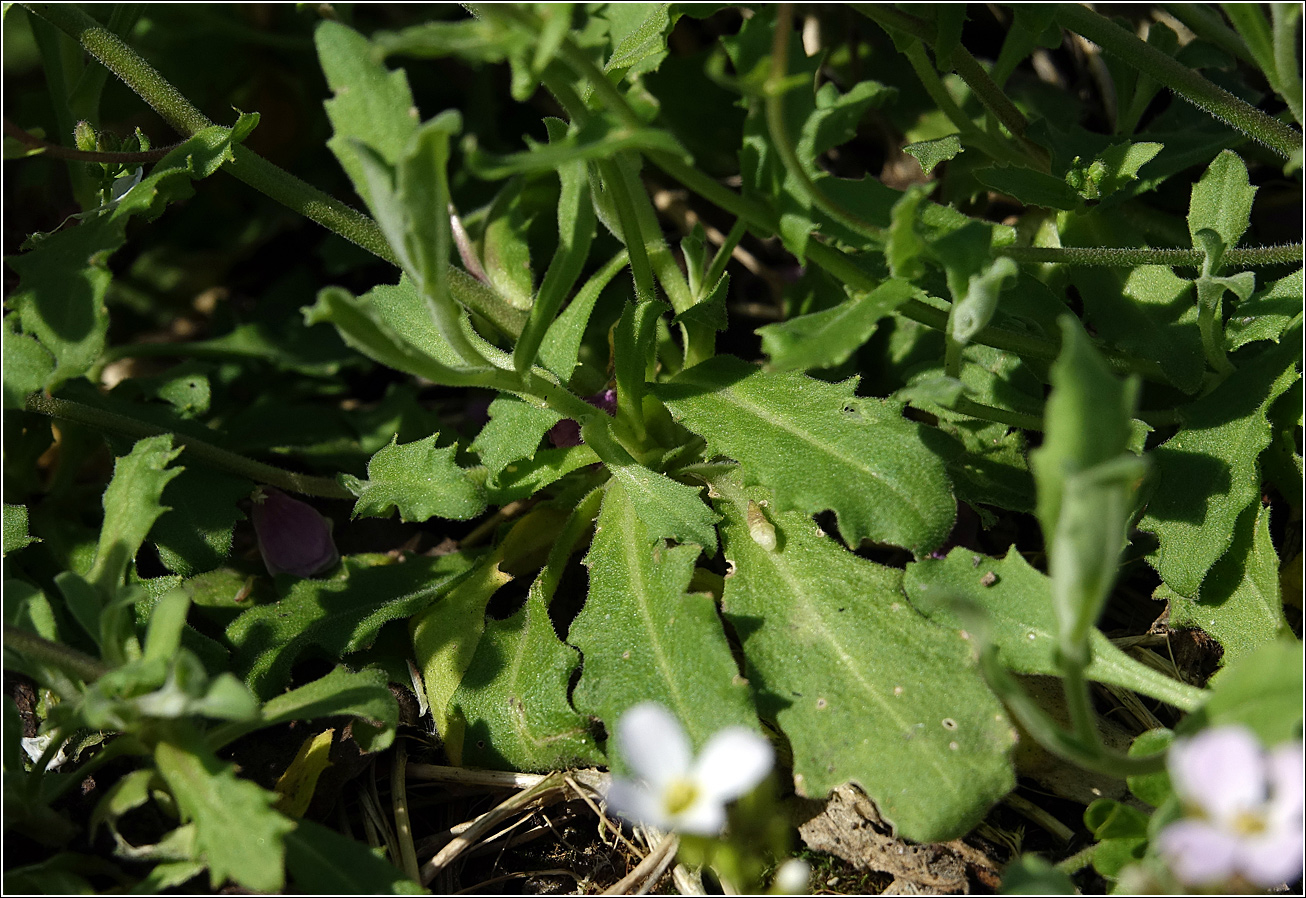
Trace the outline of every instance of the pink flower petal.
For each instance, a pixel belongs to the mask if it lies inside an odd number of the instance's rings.
[[[1266,798],[1265,768],[1262,750],[1255,736],[1248,729],[1238,726],[1228,726],[1204,730],[1191,739],[1177,741],[1171,749],[1168,764],[1174,788],[1185,803],[1201,807],[1207,814],[1220,821],[1233,821],[1240,812],[1252,811],[1260,807]]]
[[[1303,873],[1303,833],[1299,819],[1295,828],[1268,832],[1259,837],[1245,838],[1237,857],[1237,868],[1249,881],[1266,888],[1285,882],[1291,882]]]
[[[1160,855],[1177,879],[1188,885],[1200,885],[1221,882],[1229,879],[1236,869],[1236,858],[1241,847],[1235,836],[1206,822],[1192,819],[1178,821],[1164,828],[1157,837],[1156,846]]]

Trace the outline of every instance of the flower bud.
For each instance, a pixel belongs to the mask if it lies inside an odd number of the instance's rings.
[[[84,120],[79,122],[75,125],[73,134],[75,146],[80,150],[84,152],[94,152],[97,148],[97,137],[93,128],[89,122]]]
[[[340,558],[332,538],[332,523],[311,506],[270,487],[262,487],[253,497],[252,518],[261,555],[270,574],[286,573],[298,577],[311,577],[332,567]]]
[[[564,419],[552,427],[548,432],[549,439],[553,446],[560,448],[579,446],[582,442],[579,424],[571,419]],[[617,395],[615,390],[608,389],[585,398],[586,402],[610,415],[615,415],[617,408]]]

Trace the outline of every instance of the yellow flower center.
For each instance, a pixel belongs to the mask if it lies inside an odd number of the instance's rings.
[[[1241,835],[1248,836],[1257,835],[1264,832],[1267,828],[1266,822],[1262,814],[1244,811],[1237,814],[1231,822],[1235,832]]]
[[[664,807],[669,815],[678,815],[688,809],[696,801],[698,790],[697,786],[692,780],[684,779],[679,779],[670,784],[665,791],[663,798]]]

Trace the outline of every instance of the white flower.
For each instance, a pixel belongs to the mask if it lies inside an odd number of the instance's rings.
[[[1175,742],[1168,759],[1172,785],[1190,815],[1165,827],[1157,837],[1158,851],[1176,877],[1187,885],[1225,884],[1238,877],[1265,888],[1299,877],[1303,868],[1303,744],[1287,743],[1266,753],[1252,733],[1239,725],[1206,730],[1191,739]]]
[[[771,891],[775,894],[795,895],[808,893],[811,874],[811,867],[807,862],[799,858],[791,858],[786,861],[776,870]]]
[[[650,702],[638,705],[625,712],[616,725],[616,741],[635,779],[614,778],[607,794],[608,803],[615,811],[629,820],[662,829],[712,836],[720,834],[726,821],[725,804],[752,790],[772,768],[774,751],[762,735],[742,727],[725,728],[711,737],[696,760],[692,755],[690,742],[676,718],[660,704]]]

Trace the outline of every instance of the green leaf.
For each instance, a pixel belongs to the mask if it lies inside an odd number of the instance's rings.
[[[1152,773],[1129,776],[1127,782],[1130,792],[1137,798],[1153,807],[1159,808],[1174,793],[1167,770],[1161,770]],[[1169,749],[1175,738],[1174,732],[1166,728],[1156,728],[1146,731],[1135,738],[1129,749],[1129,757],[1142,757],[1158,754]]]
[[[55,358],[34,337],[18,333],[15,328],[20,315],[5,315],[3,327],[3,400],[5,409],[22,409],[28,395],[45,387],[55,369]]]
[[[580,277],[595,234],[596,221],[584,164],[578,161],[557,167],[560,183],[560,193],[557,207],[558,245],[531,310],[530,318],[514,349],[514,364],[518,371],[528,370],[534,362],[541,344],[565,299]],[[550,148],[566,139],[566,125],[559,120],[550,118],[545,121],[550,137]]]
[[[568,474],[599,462],[597,454],[587,445],[538,450],[530,460],[520,460],[507,464],[500,474],[488,479],[486,485],[486,493],[488,504],[501,505],[530,496]]]
[[[675,539],[681,543],[695,543],[710,556],[715,555],[717,543],[715,525],[719,519],[701,499],[699,490],[637,464],[620,465],[608,463],[607,467],[615,480],[621,484],[640,521],[648,528],[650,537]]]
[[[489,420],[469,447],[479,455],[491,478],[503,471],[509,463],[521,459],[533,459],[541,441],[552,426],[561,420],[561,416],[547,407],[538,406],[511,395],[500,395],[491,402],[488,409]]]
[[[395,436],[390,445],[376,453],[368,464],[367,480],[341,474],[341,482],[358,497],[353,516],[386,517],[396,508],[402,521],[421,522],[435,516],[457,520],[468,520],[482,513],[486,506],[483,486],[455,463],[456,445],[436,448],[437,433],[426,438],[400,446]]]
[[[426,894],[420,885],[409,879],[403,871],[359,842],[312,821],[300,819],[284,838],[286,870],[299,891],[305,894]]]
[[[1062,349],[1051,370],[1052,392],[1046,407],[1043,444],[1030,458],[1037,489],[1037,513],[1046,545],[1060,648],[1084,647],[1114,583],[1137,483],[1146,471],[1145,463],[1130,452],[1133,414],[1139,389],[1137,378],[1119,381],[1095,349],[1076,318],[1062,317]]]
[[[1237,305],[1235,313],[1225,326],[1226,350],[1230,352],[1254,341],[1267,340],[1277,342],[1295,316],[1301,313],[1303,301],[1303,270],[1299,268],[1294,272],[1273,282]]]
[[[605,72],[624,69],[626,78],[657,69],[667,54],[667,37],[679,13],[670,14],[671,3],[618,3],[606,5],[602,14],[609,21],[612,52],[604,67]]]
[[[834,367],[843,363],[875,333],[878,323],[917,292],[917,288],[906,280],[890,279],[871,292],[855,295],[832,309],[795,317],[781,323],[764,326],[756,331],[762,339],[762,349],[770,358],[770,369],[780,371],[803,370]]]
[[[432,717],[452,763],[462,765],[465,721],[449,704],[472,660],[485,627],[487,606],[497,590],[513,578],[498,567],[504,558],[504,543],[494,554],[485,558],[431,607],[414,616],[410,624],[415,658],[422,673],[426,696]]]
[[[1072,212],[1081,206],[1082,200],[1073,188],[1062,179],[1030,169],[1004,166],[995,166],[974,170],[973,175],[983,185],[1014,198],[1025,204]]]
[[[502,621],[488,619],[475,653],[449,704],[467,723],[462,756],[464,764],[499,769],[545,771],[601,763],[601,756],[590,733],[589,720],[571,707],[568,686],[581,658],[576,650],[559,639],[550,620],[542,583],[546,578],[543,573],[533,582],[524,608]]]
[[[1103,876],[1114,880],[1125,865],[1141,859],[1148,841],[1148,815],[1138,809],[1104,797],[1093,802],[1084,812],[1084,823],[1099,842],[1092,861],[1094,869]]]
[[[357,151],[349,142],[356,139],[375,151],[390,165],[396,165],[406,152],[418,125],[417,111],[403,70],[389,71],[374,52],[369,41],[356,31],[338,22],[327,20],[319,25],[313,37],[328,85],[334,96],[324,104],[335,133],[327,143],[363,199],[371,208],[373,200]]]
[[[17,316],[23,333],[36,339],[54,356],[55,366],[42,385],[48,389],[86,372],[96,363],[104,346],[109,317],[103,301],[112,277],[108,265],[109,257],[125,243],[128,221],[137,214],[148,221],[157,218],[170,203],[193,195],[192,180],[209,176],[231,157],[234,129],[215,126],[202,130],[170,152],[148,175],[116,204],[91,212],[79,225],[29,239],[29,251],[7,260],[21,280],[6,302]],[[18,350],[21,374],[30,379],[43,365],[43,360],[25,343]]]
[[[11,505],[7,503],[3,507],[3,555],[7,555],[41,540],[28,534],[28,515],[26,507],[21,505]]]
[[[211,883],[215,889],[230,879],[250,889],[261,891],[279,891],[284,884],[283,862],[285,854],[284,838],[295,826],[294,822],[271,809],[276,795],[237,777],[231,764],[222,762],[207,749],[198,737],[193,735],[183,743],[161,741],[154,750],[155,763],[176,801],[183,820],[193,820],[196,825],[196,843],[202,858],[209,867]]]
[[[1248,227],[1252,206],[1257,189],[1250,186],[1246,166],[1237,154],[1225,149],[1211,164],[1201,179],[1192,189],[1188,219],[1188,225],[1194,248],[1203,249],[1197,238],[1198,231],[1208,228],[1218,233],[1226,248],[1234,248]]]
[[[722,609],[741,639],[747,675],[764,718],[775,720],[792,745],[795,788],[800,795],[817,798],[849,780],[861,784],[900,835],[918,842],[952,838],[966,831],[1015,784],[1007,754],[1015,741],[1011,724],[973,665],[971,648],[956,632],[933,625],[916,613],[902,596],[900,573],[857,557],[826,536],[803,514],[772,511],[761,491],[731,497],[728,486],[716,480],[713,487],[727,497],[716,504],[727,520],[722,524],[728,568]],[[774,548],[757,539],[748,525],[749,502],[759,505],[775,528]]]
[[[1200,389],[1205,368],[1200,334],[1197,324],[1198,312],[1192,293],[1191,282],[1178,277],[1170,268],[1163,266],[1139,266],[1132,269],[1078,267],[1071,271],[1071,281],[1085,301],[1085,319],[1105,342],[1129,354],[1156,360],[1171,383],[1188,393],[1195,393]]]
[[[225,744],[248,732],[294,721],[341,715],[353,716],[352,733],[363,752],[383,751],[392,744],[398,723],[398,703],[388,686],[388,677],[382,670],[366,669],[354,673],[341,664],[326,675],[268,700],[263,706],[258,719],[226,725],[209,738],[212,744]]]
[[[1018,265],[1010,258],[1000,257],[984,267],[982,271],[969,277],[966,293],[955,301],[949,316],[949,336],[959,344],[964,345],[987,326],[997,310],[999,298],[1008,281],[1013,280],[1019,273]]]
[[[638,515],[636,505],[620,482],[609,483],[591,547],[584,561],[589,571],[589,593],[584,607],[571,625],[567,640],[582,652],[585,664],[572,698],[577,711],[602,719],[610,731],[625,710],[643,701],[659,701],[680,720],[695,747],[701,747],[711,735],[728,724],[758,728],[749,693],[741,681],[711,596],[687,592],[699,552],[697,545],[669,547],[654,536]]]
[[[460,362],[430,321],[429,315],[424,315],[423,341],[412,340],[411,331],[420,330],[417,324],[401,329],[395,323],[412,323],[414,319],[394,314],[386,308],[384,299],[403,297],[405,306],[410,298],[414,302],[422,302],[406,277],[397,287],[377,287],[359,299],[340,287],[329,287],[319,291],[315,305],[303,309],[305,324],[329,323],[335,326],[346,344],[376,362],[399,371],[423,377],[436,383],[455,385],[467,383],[466,374],[455,369]]]
[[[371,645],[382,625],[391,620],[411,616],[444,594],[472,562],[460,552],[432,559],[411,558],[405,564],[370,567],[358,558],[345,557],[340,573],[328,581],[298,580],[281,601],[248,609],[227,628],[226,637],[237,648],[233,664],[257,695],[266,697],[277,693],[289,680],[292,667],[302,653],[314,647],[333,660]]]
[[[866,538],[903,546],[920,555],[933,549],[947,536],[955,517],[955,505],[942,462],[924,445],[918,427],[872,401],[859,403],[854,396],[855,379],[830,385],[798,373],[766,373],[733,356],[718,356],[680,374],[674,381],[651,388],[682,424],[707,439],[709,452],[727,455],[744,464],[747,475],[773,490],[778,510],[835,511],[843,538],[853,547]]]
[[[936,166],[941,163],[952,159],[964,151],[959,137],[956,133],[945,137],[908,144],[902,147],[903,151],[917,159],[925,175],[930,175]]]
[[[514,178],[501,189],[488,211],[481,243],[481,256],[485,271],[493,289],[519,309],[529,309],[534,295],[534,284],[529,245],[526,236],[535,213],[526,200],[528,185],[522,178]]]
[[[1231,663],[1216,673],[1209,683],[1210,696],[1202,708],[1185,718],[1175,729],[1179,736],[1190,736],[1207,727],[1241,725],[1251,729],[1265,746],[1273,747],[1287,741],[1300,739],[1303,716],[1303,645],[1295,639],[1281,638],[1265,645]]]
[[[1023,854],[1014,860],[1004,869],[1000,893],[1006,895],[1075,895],[1080,894],[1071,877],[1037,854]]]
[[[1279,561],[1269,530],[1270,508],[1255,502],[1239,516],[1229,549],[1213,566],[1201,585],[1200,600],[1185,598],[1161,585],[1153,597],[1169,601],[1170,626],[1177,628],[1191,627],[1200,629],[1215,639],[1223,648],[1222,664],[1227,664],[1272,641],[1287,630],[1279,579]]]
[[[954,629],[975,628],[966,607],[982,610],[986,640],[997,647],[1000,663],[1017,674],[1057,676],[1063,671],[1056,651],[1057,623],[1050,578],[1030,567],[1014,546],[999,560],[957,547],[943,560],[927,559],[907,565],[903,589],[914,606],[935,623]],[[1191,689],[1169,679],[1115,647],[1100,631],[1093,627],[1087,636],[1092,657],[1084,673],[1089,679],[1118,686],[1162,700],[1173,700],[1175,693]]]
[[[627,258],[625,250],[621,250],[590,278],[567,306],[550,325],[540,346],[538,356],[539,362],[558,377],[564,385],[569,382],[575,370],[584,333],[597,300],[604,289],[616,274],[626,266]]]
[[[1299,357],[1299,345],[1285,340],[1244,364],[1208,395],[1179,409],[1181,430],[1151,453],[1158,481],[1138,528],[1155,533],[1159,543],[1148,559],[1170,589],[1181,596],[1196,600],[1206,574],[1232,543],[1238,519],[1260,495],[1261,483],[1257,459],[1272,437],[1267,415],[1270,406],[1298,377],[1292,362]]]
[[[250,494],[254,485],[250,480],[200,468],[185,469],[167,485],[160,500],[170,509],[158,519],[150,534],[164,565],[177,574],[188,577],[217,568],[230,554],[235,524],[245,518],[236,503]]]
[[[104,518],[94,564],[87,578],[108,595],[122,582],[127,570],[157,519],[167,510],[160,501],[165,488],[183,469],[167,467],[182,450],[173,447],[171,433],[139,440],[129,454],[116,460],[113,477],[103,496]]]

